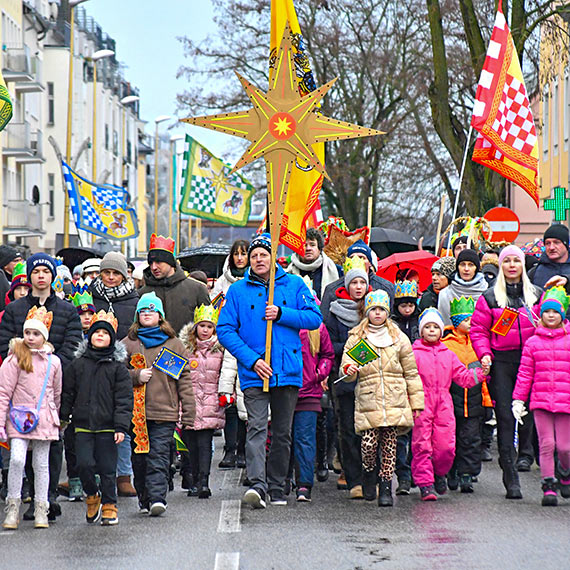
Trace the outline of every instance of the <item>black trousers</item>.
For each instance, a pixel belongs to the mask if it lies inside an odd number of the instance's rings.
[[[117,455],[117,446],[114,441],[114,432],[97,433],[77,432],[75,436],[75,448],[77,467],[84,491],[91,496],[96,494],[98,490],[95,475],[100,474],[100,487],[103,504],[116,504],[117,500],[116,483]]]
[[[508,465],[516,460],[516,454],[514,446],[514,435],[515,421],[512,411],[512,395],[516,381],[520,360],[520,356],[516,362],[508,362],[494,359],[491,369],[491,381],[488,386],[490,395],[494,403],[495,414],[497,423],[497,436],[499,455],[502,465]],[[534,430],[534,425],[531,412],[524,418],[524,424],[519,426],[519,447],[518,458],[527,457],[533,460],[534,456],[533,444]]]
[[[212,444],[214,429],[205,429],[203,430],[182,430],[182,437],[185,444],[188,449],[189,455],[190,471],[193,476],[195,484],[199,482],[199,476],[208,477],[210,473],[212,453]]]
[[[237,407],[236,405],[230,405],[225,410],[224,440],[225,439],[224,451],[236,451],[239,453],[245,453],[246,425],[244,421],[239,418]]]
[[[64,433],[64,447],[68,480],[69,479],[80,477],[79,475],[76,463],[75,444],[75,429],[72,421],[70,423]]]
[[[149,420],[147,424],[150,448],[147,454],[132,454],[132,463],[134,475],[134,485],[140,502],[144,507],[156,502],[162,502],[166,504],[166,498],[170,473],[170,446],[175,427],[175,422],[161,422]],[[135,446],[133,433],[131,436],[133,450]]]
[[[341,458],[341,462],[349,489],[362,484],[361,437],[356,434],[354,426],[354,419],[355,397],[353,392],[338,394],[336,397],[339,427],[339,439]]]
[[[476,476],[481,472],[481,451],[482,447],[481,428],[482,416],[475,417],[456,417],[456,453],[454,463],[452,467],[452,472],[460,476],[466,474]]]

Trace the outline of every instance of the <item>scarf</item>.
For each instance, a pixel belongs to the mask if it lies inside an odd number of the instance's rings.
[[[165,333],[161,330],[159,326],[154,327],[141,327],[138,331],[137,335],[139,339],[143,344],[145,348],[152,348],[160,345],[167,341],[170,337]]]
[[[95,348],[89,342],[85,351],[84,356],[88,358],[97,362],[101,360],[106,360],[111,359],[114,354],[115,350],[115,346],[112,342],[108,347],[100,348]]]
[[[231,276],[234,278],[234,281],[243,278],[244,274],[248,267],[247,266],[243,268],[232,268],[231,266],[229,267]]]
[[[374,346],[381,348],[385,348],[394,344],[394,342],[389,332],[388,328],[386,324],[380,325],[374,325],[370,323],[368,325],[368,331],[366,336]]]
[[[321,289],[320,294],[321,299],[324,293],[326,286],[335,281],[339,278],[339,271],[333,260],[321,251],[321,255],[314,261],[310,263],[301,262],[298,253],[293,253],[291,257],[291,264],[289,272],[293,274],[311,273],[322,267]]]
[[[351,328],[355,327],[360,322],[359,307],[359,303],[351,299],[338,298],[338,299],[332,302],[330,306],[330,310],[341,323]]]
[[[112,301],[113,301],[131,294],[134,290],[134,283],[128,281],[124,281],[116,287],[106,287],[103,283],[100,277],[97,277],[93,283],[92,288],[109,304],[109,311],[114,313],[112,305]]]

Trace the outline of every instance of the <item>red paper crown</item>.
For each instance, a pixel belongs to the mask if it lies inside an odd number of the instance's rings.
[[[175,246],[175,242],[173,238],[167,237],[161,236],[163,235],[157,236],[154,232],[151,236],[149,250],[153,250],[158,249],[167,251],[172,254],[174,254]]]

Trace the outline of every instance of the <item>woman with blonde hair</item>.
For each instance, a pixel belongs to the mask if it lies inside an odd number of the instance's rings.
[[[511,245],[504,248],[499,255],[499,272],[494,287],[487,290],[477,301],[471,324],[471,339],[473,347],[483,366],[492,364],[489,390],[494,406],[497,423],[497,435],[499,451],[499,460],[503,473],[503,483],[506,489],[506,499],[522,499],[517,469],[517,465],[530,468],[533,459],[532,440],[533,422],[527,420],[520,430],[520,440],[519,459],[517,463],[514,442],[515,421],[511,411],[512,395],[516,380],[524,344],[534,334],[535,324],[539,317],[539,307],[542,290],[531,283],[526,273],[524,252],[516,246]]]

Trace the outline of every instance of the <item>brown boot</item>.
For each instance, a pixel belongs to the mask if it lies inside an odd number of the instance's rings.
[[[102,507],[102,515],[101,524],[106,526],[109,525],[114,525],[118,524],[118,510],[116,504],[104,504]]]
[[[121,476],[117,477],[117,491],[119,496],[124,497],[136,497],[137,493],[135,489],[132,485],[130,480],[130,476],[126,475],[127,476]]]
[[[100,494],[95,494],[97,495],[87,496],[85,501],[87,506],[86,519],[88,523],[92,524],[96,522],[100,519],[101,515],[101,498]]]

